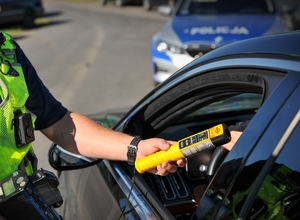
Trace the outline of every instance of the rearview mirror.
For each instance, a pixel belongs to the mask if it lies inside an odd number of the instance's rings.
[[[100,159],[90,158],[80,155],[72,153],[66,150],[60,146],[54,143],[53,143],[50,148],[48,154],[48,160],[50,165],[56,170],[62,171],[63,170],[72,170],[79,169],[91,166],[96,164],[100,162],[102,160]]]

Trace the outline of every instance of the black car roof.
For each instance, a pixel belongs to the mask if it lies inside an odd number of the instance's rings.
[[[214,59],[226,56],[238,55],[247,54],[276,54],[294,56],[300,58],[300,31],[292,31],[294,32],[289,32],[277,34],[270,35],[243,40],[233,43],[224,46],[210,52],[192,62],[183,68],[188,68],[195,65]]]

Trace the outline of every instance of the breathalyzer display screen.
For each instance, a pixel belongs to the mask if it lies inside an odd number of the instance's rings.
[[[16,190],[14,186],[13,181],[14,180],[10,179],[9,180],[3,183],[2,182],[2,186],[4,193],[4,195],[7,196],[11,194]]]
[[[202,132],[196,135],[194,135],[189,138],[183,140],[179,142],[179,148],[182,149],[191,145],[207,139],[208,139],[208,132],[206,131],[204,132]]]

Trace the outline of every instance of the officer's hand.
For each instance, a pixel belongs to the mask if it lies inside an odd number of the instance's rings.
[[[140,141],[138,145],[137,158],[142,158],[149,155],[161,150],[168,150],[170,146],[177,142],[171,141],[167,141],[163,139],[157,138],[150,138],[152,139],[147,139]],[[184,167],[186,163],[184,159],[180,159],[175,162],[164,162],[155,168],[146,171],[157,175],[165,176],[169,173],[173,173],[177,171],[177,167]]]

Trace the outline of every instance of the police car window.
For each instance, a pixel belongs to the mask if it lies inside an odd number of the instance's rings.
[[[274,7],[271,0],[188,0],[183,2],[179,9],[177,14],[181,15],[194,14],[206,15],[207,14],[268,14],[274,12]]]

